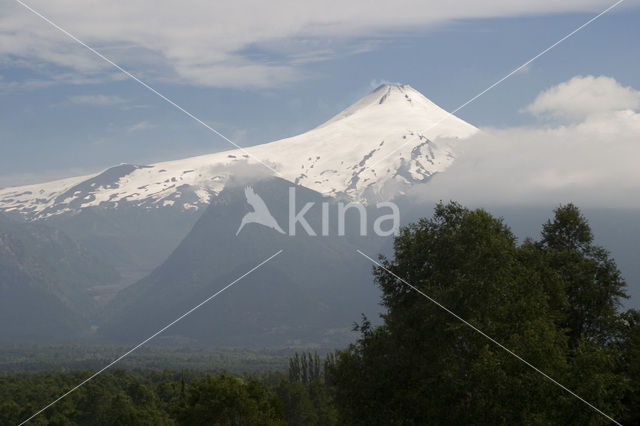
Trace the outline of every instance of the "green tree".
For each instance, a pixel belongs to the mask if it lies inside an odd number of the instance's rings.
[[[311,364],[312,366],[310,374],[311,381],[317,381],[321,380],[320,372],[321,368],[321,362],[319,354],[316,351],[313,356],[313,362]],[[309,353],[309,359],[312,359],[311,357],[311,353]]]
[[[294,382],[301,381],[302,374],[301,373],[301,365],[300,358],[297,351],[294,356],[289,359],[289,381]]]
[[[301,425],[316,425],[329,426],[337,424],[337,412],[333,400],[329,383],[325,381],[325,373],[321,373],[321,360],[317,352],[312,355],[311,353],[303,354],[302,359],[307,358],[308,382],[304,382],[301,378],[294,380],[282,381],[276,390],[283,405],[289,424],[294,426]],[[300,359],[297,353],[290,360],[290,366],[296,366],[296,359]],[[328,365],[333,359],[332,353],[324,364]],[[289,377],[296,376],[290,372]]]
[[[555,220],[544,226],[545,239],[539,245],[529,241],[519,246],[513,234],[503,222],[482,210],[469,210],[455,203],[437,205],[433,216],[403,229],[394,244],[395,257],[393,261],[382,259],[384,267],[405,280],[552,377],[571,385],[588,400],[607,412],[618,414],[622,386],[615,372],[617,353],[613,347],[588,345],[589,341],[571,341],[573,335],[564,326],[570,313],[581,309],[570,305],[581,297],[579,288],[569,295],[569,277],[562,268],[567,265],[554,263],[556,247],[569,242],[574,246],[557,250],[575,250],[592,261],[598,272],[593,279],[611,283],[618,277],[613,263],[600,251],[585,242],[585,235],[591,235],[587,223],[570,217],[568,221]],[[359,327],[361,338],[339,355],[330,375],[335,387],[335,400],[345,424],[537,424],[561,423],[600,424],[605,419],[557,387],[515,358],[381,268],[375,268],[374,275],[383,292],[382,301],[387,310],[383,317],[384,324],[375,328],[365,317]],[[593,291],[589,297],[606,298],[593,304],[599,306],[616,306],[617,291]],[[606,331],[603,309],[589,319],[589,330]],[[565,209],[555,213],[562,218]],[[581,288],[599,287],[583,284]]]
[[[593,244],[593,234],[586,219],[575,205],[567,204],[556,209],[554,218],[543,225],[542,239],[540,245],[547,257],[549,264],[558,274],[562,281],[567,301],[562,308],[560,326],[566,329],[571,347],[575,348],[583,338],[590,342],[597,341],[601,345],[611,338],[617,325],[622,298],[626,298],[625,283],[614,261],[606,250]]]
[[[640,311],[634,310],[629,310],[623,315],[621,323],[621,334],[620,345],[621,349],[620,370],[628,385],[623,400],[624,410],[621,422],[629,425],[640,424]]]
[[[309,381],[309,366],[307,358],[307,353],[303,352],[302,354],[301,361],[301,381],[306,385]]]
[[[186,405],[176,414],[180,424],[191,425],[199,425],[203,424],[214,425],[286,425],[283,409],[275,394],[259,382],[252,380],[248,381],[225,375],[214,377],[208,376],[196,380],[187,387]]]
[[[319,418],[317,414],[312,400],[309,395],[308,388],[300,381],[289,382],[283,381],[276,389],[285,411],[287,419],[290,425],[294,426],[311,425],[315,425],[319,424]]]

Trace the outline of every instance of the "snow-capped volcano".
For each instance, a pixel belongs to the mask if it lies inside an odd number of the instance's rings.
[[[388,198],[401,186],[425,181],[435,173],[443,171],[453,162],[455,141],[469,137],[478,129],[445,111],[408,85],[383,85],[323,124],[300,135],[240,150],[236,149],[217,153],[141,166],[122,164],[97,174],[20,187],[0,189],[0,211],[17,211],[34,218],[74,212],[89,206],[116,207],[122,203],[151,207],[178,205],[191,210],[207,203],[219,192],[233,174],[250,169],[273,173],[260,162],[268,164],[280,177],[328,195],[360,200]]]

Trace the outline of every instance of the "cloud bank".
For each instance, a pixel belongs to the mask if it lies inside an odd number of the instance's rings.
[[[301,66],[306,63],[376,48],[372,41],[396,33],[423,32],[453,20],[519,16],[574,12],[599,12],[611,4],[609,0],[568,0],[564,1],[538,0],[479,2],[475,0],[460,0],[448,3],[434,0],[400,0],[391,2],[380,0],[356,0],[347,2],[335,0],[300,1],[282,0],[271,1],[239,0],[231,2],[195,0],[177,2],[140,0],[129,0],[125,2],[107,2],[95,0],[61,0],[54,3],[41,0],[26,0],[28,4],[58,24],[116,61],[139,72],[144,69],[144,76],[202,86],[227,87],[269,87],[302,79]],[[26,63],[36,67],[51,65],[86,75],[106,73],[109,66],[17,3],[6,1],[0,19],[0,59],[6,62]]]
[[[572,201],[582,206],[597,207],[640,208],[640,114],[638,110],[637,91],[622,86],[612,78],[587,76],[574,78],[541,93],[533,104],[560,117],[570,117],[574,122],[538,127],[519,127],[499,129],[483,129],[480,134],[460,143],[456,161],[447,171],[434,177],[430,182],[411,191],[410,196],[427,201],[456,200],[473,205],[553,205]]]
[[[605,113],[611,111],[637,109],[640,105],[640,92],[630,87],[623,87],[615,79],[604,76],[595,77],[591,76],[576,76],[568,81],[551,88],[539,94],[532,104],[525,108],[525,111],[538,115],[549,115],[558,119],[583,120],[593,114]]]

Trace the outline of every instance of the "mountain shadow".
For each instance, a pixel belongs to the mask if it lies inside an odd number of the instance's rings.
[[[165,341],[220,346],[276,346],[299,345],[338,346],[352,340],[352,322],[363,313],[376,317],[379,293],[371,281],[371,265],[356,252],[357,248],[375,253],[383,239],[336,235],[335,218],[331,217],[332,235],[310,236],[299,223],[294,236],[257,223],[247,223],[236,236],[243,217],[253,211],[245,196],[245,184],[225,188],[202,215],[191,231],[165,262],[146,277],[122,291],[112,302],[109,311],[109,318],[99,330],[99,338],[107,341],[130,342],[142,340],[228,284],[279,250],[284,250],[281,254],[169,329],[159,338]],[[294,185],[277,177],[252,183],[253,191],[260,196],[277,222],[285,231],[289,230],[289,188]],[[306,203],[315,203],[304,216],[317,235],[322,233],[322,202],[333,202],[315,191],[298,186],[295,190],[296,212],[300,212]],[[357,213],[351,212],[345,225],[348,230],[359,229]],[[329,210],[335,211],[335,204],[331,204]]]

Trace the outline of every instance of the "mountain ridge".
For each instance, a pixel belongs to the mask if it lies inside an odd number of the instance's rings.
[[[96,174],[25,186],[0,189],[0,211],[20,213],[30,218],[43,218],[65,213],[75,213],[84,208],[98,206],[115,208],[123,204],[152,208],[178,205],[185,210],[203,208],[219,193],[233,174],[268,174],[268,170],[258,160],[275,169],[282,178],[330,196],[362,201],[389,198],[405,185],[425,182],[434,174],[444,171],[453,162],[455,142],[475,134],[478,129],[442,109],[408,85],[383,85],[320,125],[299,135],[259,145],[148,165],[120,164]]]

